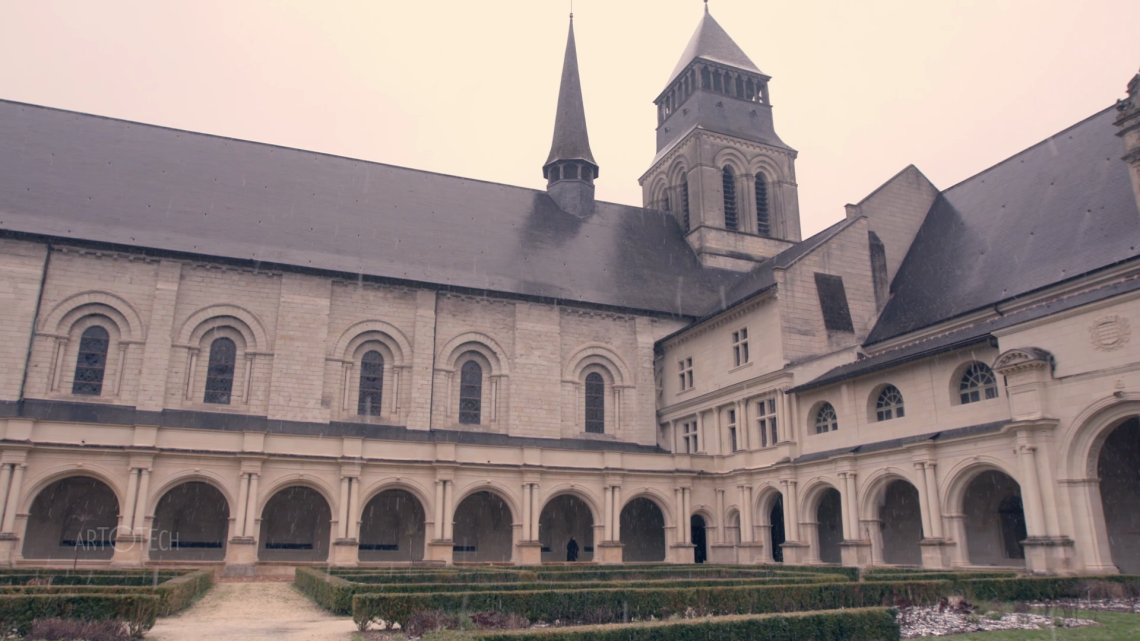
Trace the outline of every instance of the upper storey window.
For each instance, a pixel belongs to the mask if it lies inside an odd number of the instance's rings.
[[[996,379],[990,367],[980,362],[975,362],[966,369],[959,382],[960,403],[964,404],[997,398],[998,394]]]
[[[479,425],[481,420],[482,384],[483,380],[482,366],[473,360],[469,360],[461,367],[459,422],[463,424]]]
[[[678,362],[679,370],[680,391],[685,391],[693,388],[694,382],[692,357],[682,359]]]
[[[757,233],[766,236],[770,236],[770,223],[768,189],[768,182],[766,177],[762,172],[755,174],[755,199],[757,219]]]
[[[876,417],[878,421],[884,421],[904,417],[904,409],[903,398],[898,388],[892,385],[888,385],[883,388],[878,397],[876,403]]]
[[[734,366],[738,367],[748,363],[750,358],[749,351],[748,332],[747,328],[743,328],[732,333],[733,350]]]
[[[585,377],[585,428],[587,433],[604,433],[605,421],[605,383],[603,377],[598,372],[592,372]]]
[[[815,416],[815,428],[817,435],[831,431],[836,431],[838,427],[837,415],[833,406],[829,403],[824,402],[818,409]]]
[[[778,439],[778,432],[776,402],[776,398],[770,398],[759,401],[757,405],[757,415],[758,429],[760,437],[760,446],[765,447],[777,445]]]
[[[377,416],[381,415],[384,368],[384,359],[380,351],[372,350],[365,353],[361,360],[359,385],[358,414],[364,416]]]
[[[684,453],[697,453],[699,450],[699,440],[698,423],[694,421],[683,422],[682,429],[682,442]]]
[[[731,167],[726,165],[722,171],[723,198],[724,206],[724,220],[725,228],[729,230],[738,230],[737,204],[735,182],[735,176]]]
[[[109,333],[101,326],[91,326],[82,333],[80,343],[72,390],[72,394],[97,396],[101,394],[104,376],[107,363],[107,355],[109,343]]]
[[[237,350],[234,341],[229,338],[222,337],[214,340],[211,344],[209,356],[204,402],[216,404],[230,404],[234,377]]]

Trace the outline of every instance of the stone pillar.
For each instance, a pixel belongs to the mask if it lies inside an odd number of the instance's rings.
[[[139,532],[145,529],[146,506],[148,501],[149,483],[151,471],[147,468],[143,468],[139,471],[138,494],[138,498],[136,506],[134,510],[134,518],[131,526],[132,532]],[[145,537],[145,531],[141,535]]]
[[[357,470],[351,467],[342,470],[340,497],[338,503],[338,526],[332,542],[333,565],[343,567],[353,567],[358,564],[359,556],[359,544],[356,538],[352,523],[355,518],[354,495],[359,489],[358,485]],[[251,495],[256,483],[256,475],[251,475]],[[246,521],[252,521],[251,517]]]
[[[883,556],[883,545],[882,530],[883,524],[881,520],[876,518],[861,520],[863,533],[868,536],[871,549],[871,565],[884,565],[885,563]]]
[[[691,488],[682,488],[683,511],[682,522],[684,533],[684,543],[692,543],[691,514],[692,516],[691,497]]]
[[[613,541],[621,541],[621,523],[620,516],[622,511],[621,492],[621,486],[616,485],[612,487],[613,497]]]
[[[424,559],[452,565],[453,561],[454,544],[452,538],[452,526],[454,518],[452,505],[453,497],[452,479],[440,478],[436,480],[435,502],[435,522],[434,527],[435,535],[434,539],[428,542]]]
[[[1079,560],[1079,569],[1086,574],[1117,574],[1119,570],[1112,560],[1110,543],[1106,529],[1102,500],[1099,488],[1100,479],[1095,478],[1061,480],[1062,486],[1069,492],[1069,504],[1072,508],[1074,533]]]
[[[346,476],[341,477],[339,498],[338,503],[338,523],[336,535],[338,539],[343,539],[347,538],[347,532],[348,510],[350,486],[350,479]]]
[[[920,495],[920,510],[923,539],[932,538],[932,531],[930,507],[930,494],[924,470],[924,462],[915,462],[914,467],[916,471],[916,487]]]
[[[932,537],[938,539],[944,538],[940,499],[940,494],[937,481],[934,461],[927,461],[924,465],[924,472],[925,484],[927,492],[927,501],[929,508],[929,517]]]
[[[150,470],[144,467],[137,470],[138,478],[134,500],[122,506],[123,517],[122,521],[123,529],[116,533],[114,551],[111,562],[111,567],[134,567],[141,566],[145,560],[148,537],[145,527],[145,515],[149,489]],[[129,473],[133,475],[137,472],[133,465]]]
[[[130,468],[128,478],[128,486],[127,493],[118,535],[130,535],[132,532],[132,526],[134,518],[135,505],[137,500],[138,492],[138,470],[134,468]]]
[[[249,484],[249,475],[245,473],[240,474],[237,509],[234,515],[235,522],[234,537],[244,537],[246,534],[246,519]]]
[[[515,556],[517,563],[521,565],[536,565],[541,564],[541,544],[539,540],[539,522],[540,514],[538,484],[531,482],[527,482],[522,485],[522,522],[519,531],[519,541],[516,542],[517,552]]]
[[[727,523],[725,490],[717,488],[715,492],[716,500],[716,524],[717,530],[716,541],[709,544],[709,562],[715,564],[730,564],[737,563],[735,542],[728,539],[727,532]]]
[[[603,541],[594,543],[596,551],[594,557],[595,561],[605,564],[622,564],[623,547],[620,540],[621,486],[607,484],[604,489],[606,501],[605,508],[605,536]]]
[[[529,482],[522,485],[522,524],[521,541],[532,541],[531,528],[531,522],[532,486]]]
[[[613,493],[613,489],[610,485],[603,488],[604,498],[604,535],[603,542],[613,541],[613,512],[614,508]]]
[[[444,507],[445,511],[444,528],[444,539],[449,541],[453,540],[454,510],[455,510],[454,501],[454,484],[452,480],[446,480],[444,487]]]
[[[443,525],[445,517],[444,512],[444,481],[438,479],[435,483],[434,528],[434,539],[439,540],[443,539]]]
[[[252,472],[248,474],[247,493],[247,498],[245,504],[246,513],[245,514],[243,530],[243,536],[249,538],[256,538],[259,534],[257,530],[257,512],[259,473]]]
[[[675,488],[675,510],[677,515],[676,520],[676,543],[683,544],[687,542],[685,534],[686,529],[683,523],[685,519],[683,492],[683,488]]]
[[[244,469],[247,463],[243,462],[243,469],[240,475],[237,508],[233,515],[233,525],[226,551],[224,576],[254,576],[254,565],[257,560],[257,540],[253,522],[256,509],[256,487],[251,494],[251,481],[252,473]]]
[[[4,510],[2,531],[5,533],[14,533],[19,501],[22,489],[22,482],[26,466],[25,464],[16,463],[12,465],[12,479],[8,489],[7,499]]]
[[[849,471],[841,474],[846,490],[841,493],[842,512],[847,516],[844,520],[848,528],[841,546],[842,563],[846,566],[863,567],[871,563],[871,542],[863,538],[864,532],[860,531],[860,516],[858,510],[858,498],[855,472]]]
[[[1073,545],[1071,539],[1055,536],[1050,536],[1047,530],[1036,458],[1036,447],[1028,441],[1028,431],[1019,431],[1018,436],[1018,451],[1022,483],[1023,507],[1026,517],[1028,537],[1024,543],[1026,569],[1033,573],[1051,574],[1072,572]]]
[[[940,495],[936,477],[934,461],[915,462],[915,468],[918,475],[918,487],[920,492],[924,539],[920,542],[923,568],[942,569],[952,566],[949,547],[953,544],[946,539],[940,501]]]

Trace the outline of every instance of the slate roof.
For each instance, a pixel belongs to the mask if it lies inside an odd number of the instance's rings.
[[[585,160],[597,167],[590,148],[577,60],[572,15],[571,19],[557,104],[555,124],[551,150],[544,167],[558,160]]]
[[[866,342],[872,344],[932,325],[1140,255],[1140,216],[1125,162],[1121,161],[1123,146],[1113,123],[1115,111],[1110,107],[1082,121],[945,191],[936,199],[891,285],[893,295]]]
[[[0,100],[0,230],[263,263],[268,267],[283,265],[695,317],[720,305],[722,288],[736,276],[701,267],[673,217],[664,212],[598,202],[595,215],[582,219],[559,210],[546,192]]]
[[[694,59],[700,58],[753,72],[758,74],[762,73],[712,16],[706,5],[704,14],[679,61],[667,81],[666,86],[672,83]]]

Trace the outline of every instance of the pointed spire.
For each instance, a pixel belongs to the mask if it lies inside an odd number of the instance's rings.
[[[597,164],[593,158],[589,143],[581,88],[579,76],[573,25],[573,14],[571,14],[569,31],[558,99],[553,140],[549,156],[543,168],[545,176],[551,164],[564,160],[583,160],[594,166],[594,173],[597,174]]]
[[[756,73],[762,73],[712,16],[706,0],[704,14],[678,63],[669,78],[668,85],[695,59],[700,58],[728,65]]]

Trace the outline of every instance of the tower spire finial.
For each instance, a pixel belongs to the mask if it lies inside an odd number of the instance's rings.
[[[543,174],[548,180],[548,191],[563,210],[580,215],[593,214],[593,182],[598,174],[598,166],[592,155],[588,137],[577,59],[573,23],[571,17],[558,98],[554,131],[550,153],[543,167]]]
[[[704,9],[707,14],[709,12],[708,1],[709,0],[704,0]]]

